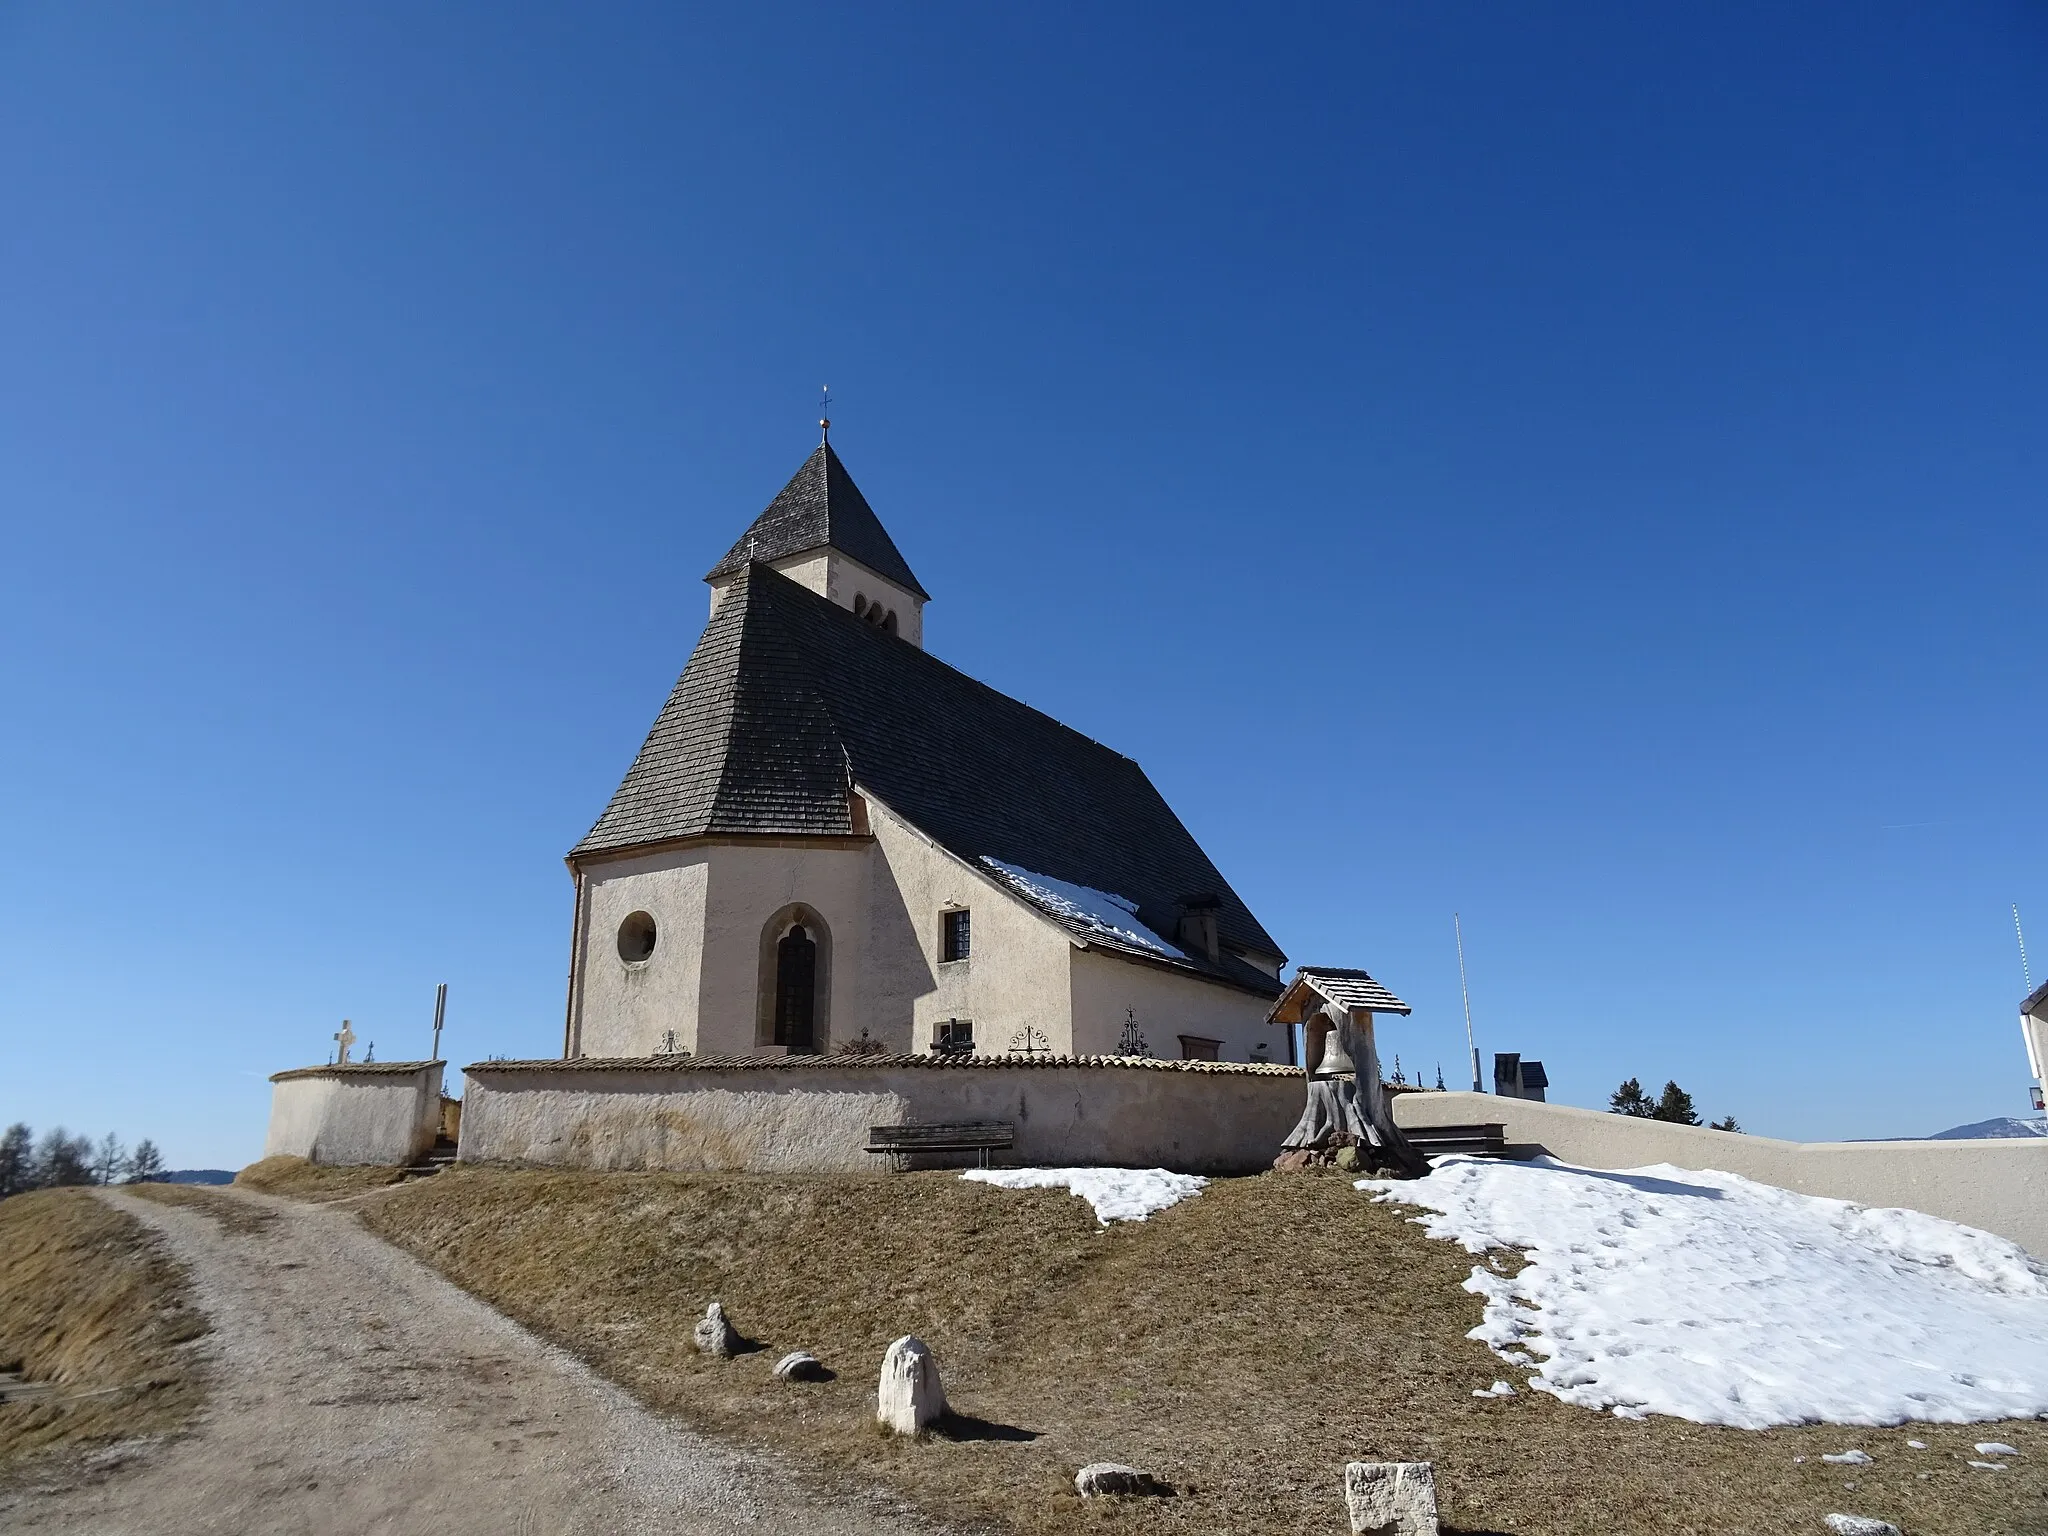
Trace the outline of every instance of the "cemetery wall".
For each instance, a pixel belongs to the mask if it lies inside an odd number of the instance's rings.
[[[899,1055],[784,1061],[739,1058],[488,1062],[467,1067],[460,1159],[619,1170],[886,1173],[890,1159],[864,1151],[870,1126],[999,1121],[1014,1126],[1017,1144],[997,1160],[1025,1166],[1160,1166],[1188,1172],[1251,1172],[1268,1166],[1303,1108],[1303,1077],[1288,1067],[1112,1058],[954,1058]]]
[[[292,1155],[320,1164],[404,1164],[432,1147],[440,1128],[443,1062],[353,1064],[296,1069],[274,1074],[272,1108],[264,1156]]]
[[[1603,1169],[1633,1168],[1658,1163],[1728,1172],[1793,1191],[1874,1206],[1911,1208],[2004,1237],[2048,1260],[2048,1139],[1802,1143],[1660,1122],[1559,1105],[1462,1092],[1398,1094],[1391,1101],[1397,1123],[1405,1127],[1499,1122],[1509,1143],[1535,1147],[1563,1162]]]

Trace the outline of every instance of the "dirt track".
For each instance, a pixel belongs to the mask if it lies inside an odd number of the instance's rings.
[[[892,1512],[878,1499],[858,1508],[807,1499],[772,1460],[739,1452],[666,1423],[581,1366],[367,1232],[346,1211],[234,1191],[227,1196],[269,1214],[256,1231],[235,1233],[199,1209],[107,1196],[163,1235],[215,1328],[205,1346],[215,1378],[210,1406],[193,1434],[142,1452],[109,1475],[69,1480],[0,1500],[0,1525],[9,1530],[99,1536],[277,1532],[305,1536],[418,1533],[422,1536],[552,1536],[556,1533],[802,1531],[820,1536],[905,1536],[930,1527]]]

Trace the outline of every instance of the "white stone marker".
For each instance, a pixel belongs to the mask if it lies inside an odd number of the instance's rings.
[[[1357,1536],[1440,1536],[1432,1463],[1379,1463],[1353,1462],[1346,1465],[1345,1488],[1352,1532]]]
[[[905,1336],[890,1344],[882,1366],[878,1391],[878,1420],[895,1433],[914,1436],[946,1412],[947,1405],[936,1362],[927,1345],[913,1336]]]
[[[1894,1524],[1871,1517],[1851,1514],[1831,1513],[1826,1518],[1826,1525],[1838,1536],[1901,1536],[1900,1529]]]
[[[734,1333],[724,1314],[721,1302],[714,1301],[709,1304],[706,1314],[695,1326],[694,1343],[700,1352],[719,1358],[729,1358],[733,1351]]]

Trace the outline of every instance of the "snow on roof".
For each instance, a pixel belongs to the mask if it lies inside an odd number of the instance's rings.
[[[1431,1236],[1456,1240],[1476,1255],[1503,1248],[1523,1250],[1529,1262],[1512,1277],[1478,1265],[1466,1287],[1486,1298],[1484,1320],[1473,1334],[1511,1364],[1537,1367],[1528,1385],[1579,1406],[1637,1419],[1653,1413],[1752,1430],[1807,1421],[1883,1426],[1913,1420],[1956,1424],[2048,1414],[2048,1272],[2011,1241],[1924,1214],[1796,1194],[1726,1173],[1663,1166],[1600,1172],[1541,1159],[1523,1165],[1446,1156],[1421,1181],[1362,1180],[1356,1187],[1433,1213],[1418,1219]]]
[[[1187,955],[1137,919],[1136,902],[1116,894],[1046,876],[985,855],[980,860],[985,867],[1003,877],[1018,892],[1067,925],[1081,930],[1084,936],[1172,958],[1186,959]]]

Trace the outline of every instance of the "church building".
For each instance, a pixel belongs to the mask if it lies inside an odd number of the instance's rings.
[[[575,894],[565,1058],[939,1053],[976,1056],[1132,1054],[1240,1062],[1271,1061],[1277,1041],[1263,1022],[1281,987],[1283,954],[1133,760],[958,672],[923,649],[924,589],[827,440],[709,572],[710,617],[695,650],[606,810],[568,856]]]

